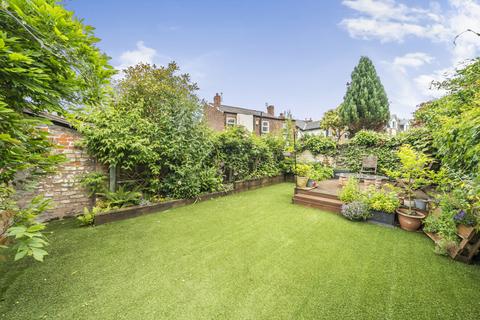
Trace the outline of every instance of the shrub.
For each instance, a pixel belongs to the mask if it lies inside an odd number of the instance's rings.
[[[312,154],[317,155],[321,154],[324,155],[334,155],[336,148],[336,143],[331,139],[327,137],[316,135],[305,135],[299,142],[299,151],[303,151],[307,150],[311,152]]]
[[[362,130],[358,132],[357,132],[353,138],[350,141],[351,144],[359,146],[363,146],[367,147],[376,146],[380,144],[385,142],[387,139],[385,135],[381,133],[375,131],[369,130]]]
[[[82,176],[80,180],[80,184],[85,188],[86,188],[90,197],[92,197],[99,193],[104,192],[106,189],[106,184],[107,178],[105,174],[101,172],[98,172],[94,171],[96,172],[91,172]]]
[[[95,207],[91,210],[87,209],[89,208],[84,207],[83,212],[83,214],[77,216],[77,221],[79,221],[81,225],[85,226],[89,226],[94,224],[95,217],[98,213],[102,211],[103,210],[99,207]]]
[[[355,221],[365,220],[369,218],[371,214],[368,209],[368,207],[364,202],[360,201],[353,201],[353,202],[346,204],[343,205],[341,211],[343,216],[350,220]]]
[[[339,199],[343,202],[345,203],[349,203],[360,200],[363,196],[360,190],[359,181],[356,179],[352,177],[351,176],[348,180],[347,184],[343,187],[339,195]]]
[[[128,191],[121,185],[116,192],[107,191],[107,192],[98,195],[105,197],[105,204],[110,208],[119,208],[129,206],[138,205],[142,198],[142,193],[137,191]]]
[[[368,207],[372,210],[393,214],[391,213],[395,213],[396,209],[400,206],[400,201],[396,192],[392,191],[383,190],[375,190],[375,188],[370,188],[367,193],[367,198],[366,203],[367,201]]]
[[[302,177],[309,177],[311,173],[313,168],[311,165],[305,164],[296,164],[298,165],[294,166],[293,173],[294,171],[295,175]]]
[[[334,173],[333,169],[331,167],[325,166],[319,163],[315,163],[317,164],[314,164],[310,175],[310,178],[316,181],[320,181],[332,178]]]

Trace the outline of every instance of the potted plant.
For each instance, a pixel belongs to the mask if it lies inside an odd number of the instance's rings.
[[[339,199],[343,202],[348,204],[354,201],[360,200],[364,197],[360,189],[359,181],[353,177],[349,177],[346,184],[342,189],[339,194]]]
[[[392,226],[395,224],[395,214],[396,210],[400,207],[400,201],[397,194],[391,186],[390,190],[386,189],[381,189],[377,191],[374,187],[370,187],[367,193],[366,201],[370,210],[371,210],[372,215],[370,219],[372,221]],[[387,185],[386,188],[389,188]]]
[[[369,212],[367,204],[360,200],[356,200],[352,202],[347,204],[342,205],[342,207],[341,212],[344,217],[352,221],[364,221],[368,219],[371,215],[370,210]]]
[[[297,164],[293,170],[296,176],[296,183],[297,187],[301,188],[305,188],[307,184],[310,174],[312,170],[312,166],[311,166],[307,164]]]
[[[403,188],[406,198],[405,204],[408,208],[401,208],[397,209],[399,221],[401,228],[408,231],[415,231],[419,229],[425,216],[426,215],[414,209],[414,191],[418,189],[419,187],[427,184],[432,174],[428,167],[432,160],[428,156],[423,153],[415,151],[410,145],[402,145],[397,153],[400,160],[400,167],[396,170],[388,170],[386,174],[397,180]]]

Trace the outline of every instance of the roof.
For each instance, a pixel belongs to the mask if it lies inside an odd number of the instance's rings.
[[[253,115],[254,116],[273,119],[284,120],[284,118],[281,118],[276,116],[272,116],[265,112],[246,108],[233,106],[225,105],[220,105],[219,110],[223,112],[237,114]],[[213,106],[213,103],[209,105]]]
[[[53,123],[62,126],[70,128],[74,127],[64,118],[60,116],[51,113],[43,112],[38,113],[38,114],[28,110],[25,110],[24,113],[34,116],[36,116],[50,120]]]
[[[296,125],[300,130],[305,131],[313,130],[317,130],[321,129],[320,126],[320,121],[311,121],[299,120],[295,120]]]

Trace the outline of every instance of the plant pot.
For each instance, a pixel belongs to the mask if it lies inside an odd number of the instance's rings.
[[[301,177],[297,176],[296,179],[296,183],[297,187],[301,188],[305,188],[307,184],[308,180],[308,177]]]
[[[372,215],[369,219],[369,220],[377,223],[386,225],[390,226],[394,226],[395,224],[395,218],[396,214],[394,213],[388,213],[380,211],[371,211]]]
[[[407,231],[417,231],[420,227],[425,216],[424,214],[417,212],[417,216],[416,214],[415,216],[408,214],[408,211],[402,209],[398,209],[397,212],[400,225],[401,228]]]
[[[422,210],[422,211],[426,211],[427,209],[427,200],[421,199],[416,199],[414,200],[415,206],[416,208]]]
[[[308,188],[314,187],[314,185],[315,181],[311,179],[308,179],[307,182],[306,187],[310,187]]]

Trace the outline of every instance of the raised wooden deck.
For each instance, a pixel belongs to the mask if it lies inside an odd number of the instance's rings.
[[[342,202],[338,198],[339,191],[341,190],[341,187],[336,179],[321,181],[316,188],[306,188],[304,189],[296,187],[294,193],[292,200],[293,203],[316,208],[337,213],[341,213]]]

